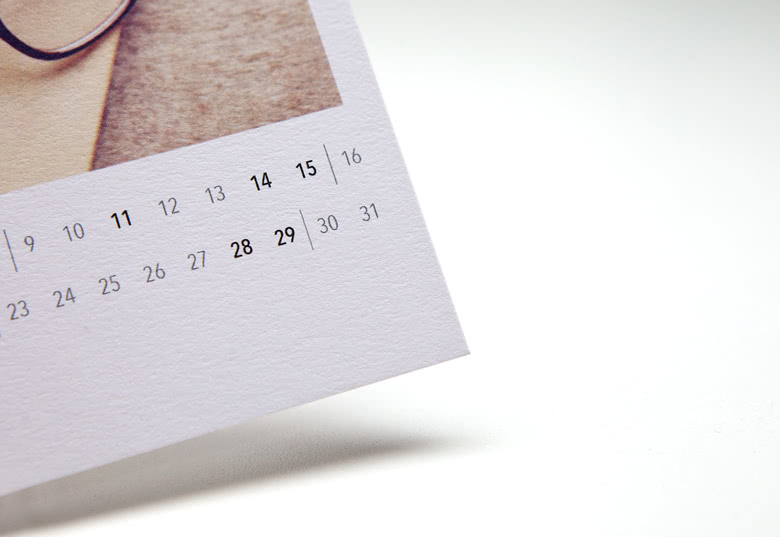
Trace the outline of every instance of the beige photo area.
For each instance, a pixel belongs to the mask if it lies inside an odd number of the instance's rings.
[[[233,0],[227,3],[207,0],[139,0],[117,30],[96,45],[74,57],[56,62],[33,61],[0,42],[0,193],[197,143],[340,105],[341,99],[311,12],[306,0]]]
[[[97,135],[99,130],[119,32],[115,30],[90,49],[71,57],[57,62],[47,62],[29,58],[0,41],[0,194],[54,179],[90,171]]]

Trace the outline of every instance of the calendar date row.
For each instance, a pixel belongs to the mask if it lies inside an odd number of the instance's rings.
[[[30,317],[33,311],[39,308],[61,309],[75,305],[82,293],[103,296],[109,296],[122,292],[126,283],[158,284],[169,277],[169,268],[191,272],[207,270],[208,260],[215,250],[202,249],[187,254],[169,267],[161,262],[139,264],[138,273],[107,274],[98,278],[91,284],[83,284],[79,287],[63,285],[51,290],[49,297],[34,304],[27,298],[18,299],[6,304],[8,319],[12,321],[20,321]],[[303,213],[299,211],[301,219],[299,223],[280,227],[274,230],[272,236],[262,241],[263,245],[270,245],[277,248],[284,248],[292,246],[302,241],[314,250],[314,246],[309,228]],[[251,237],[244,237],[228,242],[220,253],[228,255],[231,259],[240,260],[254,255],[259,249],[261,242]],[[331,214],[317,218],[311,231],[323,235],[338,233],[342,228],[336,215]],[[359,206],[362,222],[368,223],[379,219],[380,213],[375,203]],[[82,225],[77,224],[68,229],[75,240],[81,240],[86,236]],[[27,236],[24,242],[32,253],[35,249],[35,239],[31,236]]]

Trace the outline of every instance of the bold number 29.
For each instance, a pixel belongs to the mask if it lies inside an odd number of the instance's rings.
[[[275,230],[275,234],[278,238],[278,246],[283,246],[288,244],[287,239],[289,239],[289,243],[293,243],[295,238],[295,229],[291,227],[287,227],[283,230],[279,229]]]

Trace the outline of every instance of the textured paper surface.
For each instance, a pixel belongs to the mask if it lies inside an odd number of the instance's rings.
[[[7,232],[15,264],[0,249],[0,295],[3,304],[26,300],[30,316],[11,321],[6,314],[0,325],[0,495],[196,436],[228,425],[466,354],[467,349],[366,55],[346,2],[321,0],[310,3],[343,105],[208,142],[0,196],[0,228]],[[248,178],[265,169],[277,180],[267,192],[251,191]],[[57,309],[52,292],[73,287],[78,301]],[[182,214],[164,217],[157,202],[176,195]],[[109,215],[127,208],[133,216],[133,227],[118,229]],[[279,248],[274,230],[295,226],[296,242]],[[312,160],[320,172],[306,181],[297,176],[296,163]],[[231,242],[251,238],[253,254],[236,260]],[[102,296],[99,279],[117,275],[122,291]],[[69,241],[62,228],[79,221],[87,232],[83,240]],[[228,198],[216,204],[205,199],[204,188],[221,184]],[[188,253],[207,250],[207,267],[191,272]],[[339,230],[320,234],[317,218],[338,215]],[[159,264],[166,270],[166,278],[149,283],[143,266]],[[365,223],[360,207],[374,204],[380,216]],[[341,152],[358,148],[362,163],[349,165]],[[24,250],[24,236],[36,235],[35,251]],[[304,231],[302,216],[307,220],[311,242]]]

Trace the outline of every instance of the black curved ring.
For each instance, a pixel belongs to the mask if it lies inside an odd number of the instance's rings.
[[[50,61],[62,59],[75,54],[85,49],[93,44],[114,28],[124,17],[138,0],[129,0],[122,13],[118,15],[112,23],[92,38],[76,47],[62,51],[58,50],[49,51],[32,47],[14,35],[0,19],[0,40],[4,41],[18,51],[28,56],[36,59]]]

